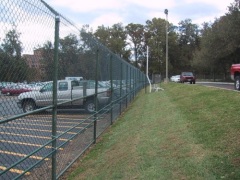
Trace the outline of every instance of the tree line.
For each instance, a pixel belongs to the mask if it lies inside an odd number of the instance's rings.
[[[137,67],[144,71],[146,67],[147,45],[149,48],[149,73],[151,74],[155,73],[165,75],[166,59],[166,23],[168,23],[168,35],[169,71],[170,75],[178,74],[182,71],[193,71],[202,78],[210,78],[214,79],[218,77],[225,80],[229,80],[229,70],[232,63],[240,63],[240,57],[239,49],[240,41],[240,33],[239,29],[240,25],[240,21],[239,0],[233,0],[235,1],[228,6],[228,12],[224,15],[218,18],[216,18],[214,22],[204,22],[201,27],[199,25],[192,23],[191,19],[186,19],[179,22],[177,26],[160,18],[154,18],[151,20],[147,20],[145,25],[131,23],[124,27],[121,23],[115,24],[111,27],[99,26],[93,34],[105,45],[115,53],[133,64]]]
[[[154,74],[160,74],[165,75],[166,59],[166,23],[168,23],[168,55],[169,75],[173,75],[178,74],[182,71],[192,71],[198,76],[202,78],[220,78],[225,80],[229,79],[229,69],[232,63],[240,63],[240,33],[239,29],[240,25],[240,0],[235,0],[228,7],[228,12],[224,15],[218,18],[213,22],[204,22],[201,27],[193,23],[191,19],[186,19],[179,22],[177,26],[160,18],[155,18],[146,21],[145,25],[131,23],[125,26],[121,22],[109,27],[102,25],[97,28],[94,32],[88,25],[83,26],[81,32],[87,32],[99,41],[103,45],[118,56],[130,63],[142,71],[146,70],[146,60],[148,55],[149,65],[149,75]],[[74,75],[91,77],[93,58],[94,54],[90,55],[91,51],[89,39],[85,37],[80,32],[79,37],[75,35],[71,34],[59,40],[60,47],[59,50],[59,78],[69,76],[71,71]],[[29,72],[34,72],[27,65],[22,56],[22,44],[19,39],[21,34],[15,29],[7,33],[0,47],[0,71],[4,76],[0,76],[0,81],[17,81],[34,79],[34,76],[29,77]],[[50,80],[53,72],[53,43],[47,42],[40,47],[43,51],[43,66],[45,73],[41,80]],[[147,56],[147,46],[150,51]],[[15,73],[14,77],[11,73]]]

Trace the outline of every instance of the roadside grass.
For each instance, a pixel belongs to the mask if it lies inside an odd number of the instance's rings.
[[[206,87],[198,85],[191,85],[174,83],[160,84],[166,90],[157,92],[145,94],[144,90],[139,93],[134,101],[116,122],[101,136],[96,145],[92,147],[90,151],[74,164],[66,178],[70,180],[89,179],[93,180],[120,179],[197,179],[240,179],[240,118],[239,114],[240,94],[237,92],[215,88]]]

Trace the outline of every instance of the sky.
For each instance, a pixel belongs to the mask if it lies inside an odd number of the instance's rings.
[[[198,24],[200,27],[203,22],[214,22],[215,19],[220,17],[224,15],[228,10],[228,6],[235,1],[233,0],[83,0],[44,0],[58,12],[76,24],[81,27],[87,24],[94,29],[95,29],[99,26],[111,27],[113,24],[122,23],[126,25],[130,23],[139,24],[145,25],[147,20],[151,20],[155,17],[164,19],[168,18],[168,21],[173,24],[177,26],[180,21],[187,19],[191,19],[193,24]],[[168,9],[168,16],[164,13],[164,9]]]
[[[200,27],[203,22],[214,22],[216,18],[223,16],[228,10],[228,6],[235,1],[233,0],[83,0],[43,0],[47,3],[54,9],[72,22],[78,27],[80,28],[84,25],[88,25],[95,31],[99,26],[112,27],[113,24],[121,23],[125,26],[130,23],[146,25],[146,21],[155,18],[159,18],[166,19],[165,9],[168,9],[168,21],[174,25],[178,26],[178,23],[186,19],[191,19],[193,24],[198,24]],[[49,25],[47,22],[47,18],[42,14],[30,14],[26,14],[25,9],[32,9],[32,6],[26,6],[26,0],[13,0],[14,3],[9,3],[9,0],[1,1],[1,5],[0,9],[5,11],[0,13],[0,44],[2,43],[6,33],[13,28],[14,23],[17,25],[17,29],[21,34],[20,40],[23,44],[24,53],[33,53],[33,47],[41,45],[48,40],[53,41],[53,29],[52,28],[54,24]],[[63,30],[60,35],[64,37],[68,31]],[[32,16],[31,17],[28,22],[23,20],[28,17],[28,15]],[[46,22],[46,24],[40,23],[42,22]]]

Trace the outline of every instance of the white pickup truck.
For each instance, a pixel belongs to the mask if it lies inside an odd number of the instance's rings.
[[[83,108],[89,113],[95,112],[95,104],[94,100],[95,88],[95,81],[91,80],[85,81],[61,80],[57,81],[57,103],[61,103],[57,106],[60,108]],[[34,91],[22,93],[18,96],[18,101],[17,103],[19,107],[23,109],[23,112],[29,112],[41,107],[45,107],[53,104],[53,82],[48,82],[38,91]],[[105,105],[109,102],[111,93],[110,88],[102,85],[103,84],[98,84],[98,89],[97,101],[98,105]]]

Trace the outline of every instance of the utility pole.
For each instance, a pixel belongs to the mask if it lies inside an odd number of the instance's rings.
[[[166,77],[165,82],[168,82],[169,81],[168,76],[168,9],[165,9],[164,12],[166,15]]]

